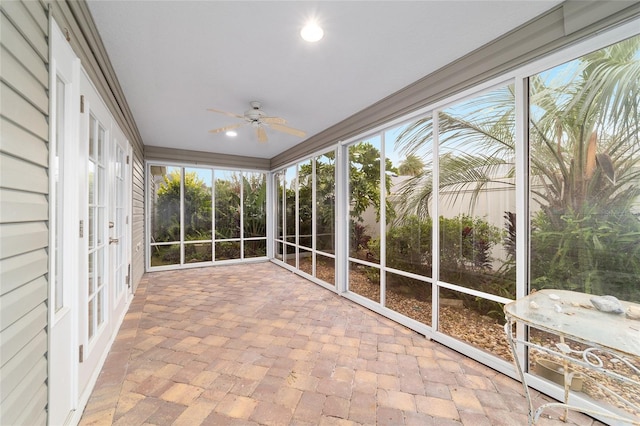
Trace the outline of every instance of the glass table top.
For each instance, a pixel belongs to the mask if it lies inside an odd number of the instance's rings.
[[[596,309],[590,300],[594,295],[563,290],[553,290],[545,289],[533,293],[525,297],[504,306],[506,316],[530,325],[585,342],[594,343],[602,347],[616,351],[623,354],[640,357],[640,319],[629,319],[625,314],[629,308],[640,311],[640,304],[620,301],[625,313],[621,314],[602,312]]]

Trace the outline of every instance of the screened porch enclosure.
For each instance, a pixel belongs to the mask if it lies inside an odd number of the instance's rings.
[[[514,376],[513,357],[503,333],[503,305],[539,289],[571,290],[596,295],[611,295],[625,301],[640,302],[640,74],[640,36],[621,30],[598,37],[598,49],[584,44],[520,69],[300,159],[272,171],[231,170],[151,162],[147,163],[149,248],[148,271],[267,259],[508,375]],[[537,388],[553,396],[560,396],[560,387],[537,375],[537,361],[546,357],[544,353],[521,353]],[[623,407],[593,386],[586,386],[577,397],[582,401],[621,411]],[[640,404],[640,389],[620,389],[628,399]],[[546,335],[532,329],[529,339],[544,343]]]
[[[266,234],[267,217],[266,213],[267,189],[265,172],[232,170],[212,168],[192,167],[150,163],[147,167],[149,221],[148,226],[150,239],[149,248],[148,268],[177,267],[189,265],[206,265],[221,261],[266,258],[267,253]]]

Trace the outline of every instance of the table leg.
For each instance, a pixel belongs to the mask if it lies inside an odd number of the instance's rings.
[[[510,318],[506,318],[505,329],[505,333],[511,349],[514,358],[514,362],[524,389],[524,391],[528,406],[528,424],[533,426],[534,422],[534,413],[533,406],[528,387],[525,378],[523,367],[518,356],[516,345],[513,336],[513,323]]]
[[[569,369],[568,360],[565,358],[563,358],[563,372],[564,394],[564,404],[568,404],[569,393],[569,389],[571,380],[569,377]],[[568,417],[568,408],[565,408],[563,416],[559,419],[566,423]],[[564,336],[560,336],[560,340],[562,344],[565,344],[565,340]]]

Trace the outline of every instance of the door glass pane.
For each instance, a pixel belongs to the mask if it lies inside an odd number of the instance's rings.
[[[266,203],[267,199],[266,192],[266,174],[257,172],[251,173],[243,172],[243,212],[244,238],[261,237],[266,237]]]
[[[97,295],[97,320],[98,326],[104,323],[105,318],[104,313],[104,292],[105,294],[104,287]]]
[[[104,314],[104,295],[106,286],[104,273],[105,271],[104,265],[105,261],[104,254],[106,252],[106,248],[102,248],[96,252],[96,291],[93,297],[93,306],[95,317],[94,321],[96,330],[102,325],[105,319]]]
[[[318,156],[316,160],[316,237],[316,249],[328,253],[335,253],[335,150],[331,152]]]
[[[100,291],[101,287],[105,284],[104,276],[105,270],[105,254],[106,250],[103,248],[95,251],[96,255],[95,260],[96,261],[95,268],[95,286],[96,292]]]
[[[151,242],[172,242],[180,240],[180,226],[181,171],[180,167],[155,166],[151,166],[149,183],[151,196],[149,200],[151,215]]]
[[[88,143],[89,155],[89,160],[96,160],[95,152],[96,134],[96,120],[94,116],[90,114],[89,123],[89,139]]]
[[[98,163],[96,163],[95,168],[96,174],[95,179],[96,183],[95,188],[96,191],[95,196],[95,203],[98,205],[105,205],[107,195],[105,190],[106,184],[106,176],[105,165]]]
[[[212,169],[185,168],[184,181],[184,237],[186,241],[194,241],[211,240],[212,236]]]
[[[349,243],[350,247],[349,256],[375,263],[380,263],[379,249],[381,193],[380,170],[380,157],[381,139],[379,135],[369,140],[358,143],[349,147],[349,190],[350,222]]]
[[[93,337],[95,329],[94,322],[94,300],[96,299],[91,299],[88,303],[88,307],[87,305],[88,311],[87,322],[88,338],[90,339]]]
[[[90,160],[87,165],[88,171],[88,181],[87,179],[88,187],[88,203],[91,205],[96,203],[95,194],[96,190],[95,189],[96,182],[95,181],[95,163]]]
[[[95,240],[96,248],[106,243],[106,206],[107,202],[106,181],[106,168],[104,162],[105,155],[103,151],[107,148],[104,143],[105,131],[101,123],[96,122],[98,133],[96,152],[99,162],[93,163],[90,159],[89,163],[95,167],[95,172],[94,176],[95,182],[94,186],[95,190],[94,199],[95,207],[90,206],[89,209],[94,210],[95,230]]]
[[[97,145],[96,149],[98,158],[97,157],[97,162],[100,164],[104,164],[105,152],[104,153],[105,147],[105,129],[101,126],[99,126],[98,130]]]
[[[90,249],[94,248],[95,244],[95,239],[94,235],[95,229],[94,230],[95,219],[94,219],[96,208],[90,206],[88,212],[88,222],[87,226],[88,236],[88,245],[89,249]]]
[[[298,175],[298,213],[299,227],[298,231],[299,235],[298,242],[300,246],[311,248],[312,240],[313,194],[313,160],[309,160],[299,164]]]
[[[123,178],[124,172],[124,155],[123,151],[119,145],[117,145],[116,148],[117,152],[115,162],[115,177],[121,179]]]
[[[105,140],[106,133],[103,126],[91,114],[90,118],[91,136],[95,130],[97,135],[95,139],[90,136],[89,145],[90,156],[87,160],[87,166],[89,193],[87,209],[89,237],[87,241],[88,257],[88,263],[87,268],[89,281],[88,296],[88,314],[87,318],[88,334],[90,339],[94,336],[98,326],[104,322],[105,318],[104,306],[105,278],[105,264],[108,247],[106,243],[107,239],[106,213],[108,197],[106,191],[106,166],[104,162],[106,155],[104,151],[106,149]]]
[[[87,293],[90,297],[94,293],[95,289],[95,275],[94,264],[95,252],[89,253],[87,258],[88,260],[88,270],[87,289]]]
[[[105,212],[106,208],[102,206],[95,208],[96,216],[96,240],[97,240],[96,244],[99,246],[105,244]]]
[[[219,239],[240,238],[240,226],[241,192],[242,188],[241,177],[241,172],[218,170],[214,170],[215,184],[215,238]],[[218,258],[218,253],[215,257]]]
[[[55,312],[59,311],[65,304],[64,297],[64,277],[63,270],[64,248],[64,229],[63,225],[65,214],[65,208],[64,204],[65,200],[63,187],[64,177],[64,160],[63,151],[65,140],[65,86],[64,82],[56,76],[56,129],[55,148],[53,162],[50,166],[50,171],[53,175],[53,183],[54,189],[56,218],[53,231],[53,239],[55,246],[55,271],[54,282],[55,294],[54,298],[55,302]]]

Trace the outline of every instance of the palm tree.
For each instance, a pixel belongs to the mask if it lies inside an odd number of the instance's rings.
[[[419,174],[423,171],[424,167],[424,163],[421,158],[414,154],[409,154],[405,159],[398,167],[398,173],[403,176],[415,176]]]
[[[502,180],[513,178],[515,171],[514,157],[515,153],[515,103],[513,86],[509,85],[483,95],[465,103],[461,108],[451,108],[438,113],[440,146],[439,144],[440,189],[445,190],[453,196],[452,202],[456,201],[456,195],[465,190],[472,190],[475,198],[491,182],[496,181],[496,176],[501,176]],[[403,202],[400,208],[405,215],[414,214],[423,218],[429,216],[429,204],[433,191],[432,183],[433,179],[433,125],[431,116],[416,121],[405,128],[399,135],[396,142],[401,153],[421,158],[425,163],[422,171],[406,181],[400,191]],[[486,114],[488,104],[492,106],[492,114]]]
[[[612,278],[601,271],[616,271],[622,273],[619,286],[614,289],[630,299],[640,300],[640,285],[630,289],[627,272],[637,275],[640,271],[640,222],[637,215],[640,189],[640,35],[579,58],[575,61],[529,78],[529,150],[531,199],[541,208],[532,221],[532,279],[534,285],[541,286],[565,283],[567,287],[589,292],[604,291],[601,285]],[[489,183],[513,184],[515,144],[515,100],[512,86],[504,86],[455,107],[439,112],[439,187],[455,202],[461,190],[472,190],[475,199]],[[433,194],[431,149],[434,129],[431,117],[410,124],[399,136],[397,142],[408,156],[422,151],[427,163],[424,171],[408,181],[402,188],[404,216],[413,213],[424,217],[429,215],[428,205]]]

